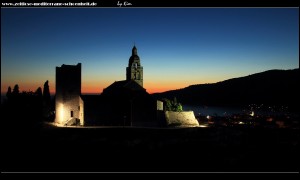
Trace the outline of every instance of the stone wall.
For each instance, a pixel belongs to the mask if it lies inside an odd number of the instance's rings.
[[[80,120],[80,125],[84,125],[84,102],[80,96],[79,97],[79,108],[78,117]]]
[[[199,125],[199,124],[196,118],[193,111],[184,111],[180,112],[166,111],[165,114],[167,125],[167,126],[180,127],[198,127]]]
[[[80,97],[81,93],[81,62],[76,65],[66,65],[64,64],[60,67],[56,67],[56,100],[55,98],[56,104],[56,115],[55,122],[61,125],[63,125],[73,118],[76,118],[80,120],[80,125],[84,125],[84,103]]]
[[[80,96],[75,97],[77,96],[72,97],[68,96],[69,97],[65,97],[64,101],[59,101],[59,99],[56,99],[56,118],[55,122],[60,124],[64,124],[70,120],[70,119],[75,118],[80,119],[80,125],[84,125],[84,103],[81,98]]]
[[[163,108],[164,106],[162,101],[157,100],[157,110],[162,111],[165,109]]]

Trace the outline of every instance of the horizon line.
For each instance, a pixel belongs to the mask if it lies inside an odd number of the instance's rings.
[[[300,68],[298,66],[297,68],[283,69],[271,69],[258,72],[246,75],[235,77],[211,83],[204,83],[196,84],[198,83],[188,85],[188,86],[183,87],[175,89],[171,89],[163,91],[149,92],[148,92],[149,94],[162,93],[170,91],[182,89],[193,85],[200,85],[209,84],[213,84],[229,80],[233,79],[238,78],[246,77],[252,75],[262,73],[269,71],[279,70],[283,71],[296,70]],[[100,95],[103,91],[101,92],[83,92],[80,94],[85,95]],[[3,92],[1,92],[1,97],[6,95],[7,91]],[[24,90],[20,92],[35,92],[33,91],[29,89],[30,90]],[[50,95],[53,96],[57,93],[55,92],[50,92]],[[14,86],[9,86],[12,87]],[[40,87],[42,86],[37,86]],[[17,84],[19,84],[18,82]],[[147,92],[147,89],[146,90]]]

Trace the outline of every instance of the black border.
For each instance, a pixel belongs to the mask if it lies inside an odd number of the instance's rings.
[[[185,0],[181,1],[179,0],[175,1],[167,0],[169,1],[163,0],[165,1],[159,0],[57,0],[53,1],[45,0],[34,1],[30,0],[15,0],[11,1],[9,0],[5,0],[1,2],[1,7],[9,7],[22,8],[27,6],[4,6],[3,3],[18,3],[22,2],[29,3],[40,3],[44,2],[53,3],[66,3],[73,2],[71,3],[90,2],[90,3],[95,2],[98,4],[95,6],[89,6],[89,8],[102,7],[130,8],[141,7],[299,7],[299,1],[295,0],[217,0],[219,1],[213,0]],[[133,5],[123,6],[122,7],[118,6],[118,2],[121,3],[127,2]],[[81,7],[87,7],[85,6],[63,6],[66,7],[72,7],[76,8]],[[48,6],[29,6],[32,7],[50,7]],[[56,6],[55,8],[61,8]]]
[[[155,0],[126,0],[133,6],[121,7],[120,8],[128,8],[151,7],[155,8],[160,7],[168,7],[172,8],[177,7],[187,7],[191,8],[196,7],[205,7],[203,8],[212,7],[299,7],[299,1],[295,0],[242,0],[239,1],[235,0],[217,0],[219,1],[209,0],[204,1],[202,0],[193,0],[175,1],[167,0],[169,1]],[[117,4],[118,0],[84,0],[80,1],[68,0],[70,1],[64,0],[58,0],[55,2],[97,2],[97,6],[88,8],[107,7],[119,8]],[[280,179],[283,178],[294,178],[299,176],[299,174],[253,174],[246,173],[244,174],[235,174],[235,177],[238,178],[249,176],[252,180],[253,176],[262,177],[267,178],[265,177],[275,176]],[[216,177],[220,175],[223,179],[227,179],[230,174],[216,174],[215,175],[213,171],[211,174],[192,174],[196,176],[200,175],[206,177],[210,176],[210,179],[212,176]],[[33,1],[21,0],[7,1],[5,0],[0,3],[7,3],[5,2],[14,3],[26,2],[30,3],[47,2],[52,2],[47,0],[41,1]],[[113,175],[120,178],[125,176],[129,174],[118,174],[113,173],[109,174],[101,174],[104,176],[108,175],[109,176]],[[181,175],[187,176],[187,174],[172,174],[178,177],[184,177]],[[146,175],[151,178],[153,176],[148,173],[144,174],[138,174],[139,176],[142,175],[142,176]],[[2,175],[11,177],[12,174],[2,174]],[[21,175],[23,178],[27,174],[13,174],[16,175]],[[81,6],[67,6],[67,7],[77,8]],[[8,7],[1,4],[1,7],[5,8]],[[21,6],[19,7],[13,7],[16,8],[25,8]],[[38,7],[30,7],[33,8],[40,8],[44,6]],[[161,177],[163,174],[157,174]],[[54,7],[57,8],[65,8],[63,7]],[[38,174],[40,175],[44,175],[46,174]],[[79,174],[73,174],[77,176]],[[126,2],[124,1],[118,1],[121,2]],[[169,174],[164,174],[165,175],[171,175]]]

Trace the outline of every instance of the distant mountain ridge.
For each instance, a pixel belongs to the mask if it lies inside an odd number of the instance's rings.
[[[182,89],[168,91],[161,93],[154,93],[152,96],[159,99],[164,98],[171,98],[176,97],[178,101],[187,104],[219,105],[245,105],[255,103],[278,105],[286,105],[296,107],[299,102],[299,84],[298,86],[299,78],[299,68],[291,70],[270,70],[246,76],[230,79],[216,83],[191,85]]]

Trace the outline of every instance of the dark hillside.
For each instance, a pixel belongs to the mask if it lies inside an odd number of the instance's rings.
[[[299,80],[299,69],[295,69],[293,70],[271,70],[242,77],[231,79],[216,83],[210,84],[206,84],[192,85],[182,89],[153,94],[154,97],[159,98],[170,98],[177,97],[178,101],[188,104],[222,105],[245,105],[254,103],[259,104],[286,105],[291,107],[296,110],[297,108],[297,104],[299,88],[298,84]]]

